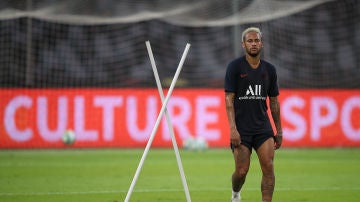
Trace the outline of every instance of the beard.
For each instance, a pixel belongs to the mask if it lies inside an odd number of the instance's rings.
[[[259,52],[255,53],[248,52],[249,55],[254,58],[258,56],[259,54]]]
[[[255,58],[256,57],[260,54],[261,50],[261,48],[260,48],[258,49],[256,50],[258,51],[252,51],[251,49],[247,49],[247,51],[248,55]]]

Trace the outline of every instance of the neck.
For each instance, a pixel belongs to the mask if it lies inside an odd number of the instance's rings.
[[[249,63],[251,67],[255,69],[259,66],[260,62],[260,57],[259,55],[255,57],[249,56],[251,55],[246,55],[246,59],[248,63]]]

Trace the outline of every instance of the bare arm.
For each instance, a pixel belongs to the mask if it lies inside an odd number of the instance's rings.
[[[271,113],[276,129],[277,133],[275,137],[275,147],[276,149],[280,148],[280,147],[282,143],[282,135],[283,133],[281,124],[280,111],[280,104],[278,100],[278,97],[271,97],[269,98],[270,102],[270,107]]]
[[[227,92],[226,91],[225,96],[226,109],[228,121],[230,128],[230,143],[235,147],[239,147],[240,143],[241,143],[240,136],[240,135],[237,130],[236,125],[235,118],[234,101],[235,97],[235,93]]]

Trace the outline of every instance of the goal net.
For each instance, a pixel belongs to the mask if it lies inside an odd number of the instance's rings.
[[[33,88],[68,87],[156,87],[144,41],[150,40],[160,76],[165,85],[169,85],[184,47],[189,42],[192,46],[177,85],[181,87],[201,87],[222,88],[227,62],[243,54],[240,35],[243,29],[249,26],[257,26],[262,29],[265,45],[263,57],[277,67],[281,87],[290,88],[360,88],[360,2],[356,0],[170,0],[22,0],[18,1],[2,0],[0,4],[0,87],[29,87]]]

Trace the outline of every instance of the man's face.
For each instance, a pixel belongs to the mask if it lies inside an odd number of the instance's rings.
[[[261,38],[259,34],[255,32],[250,32],[245,35],[245,38],[242,44],[243,48],[245,49],[246,53],[253,57],[255,57],[259,55],[261,51],[263,46]]]

